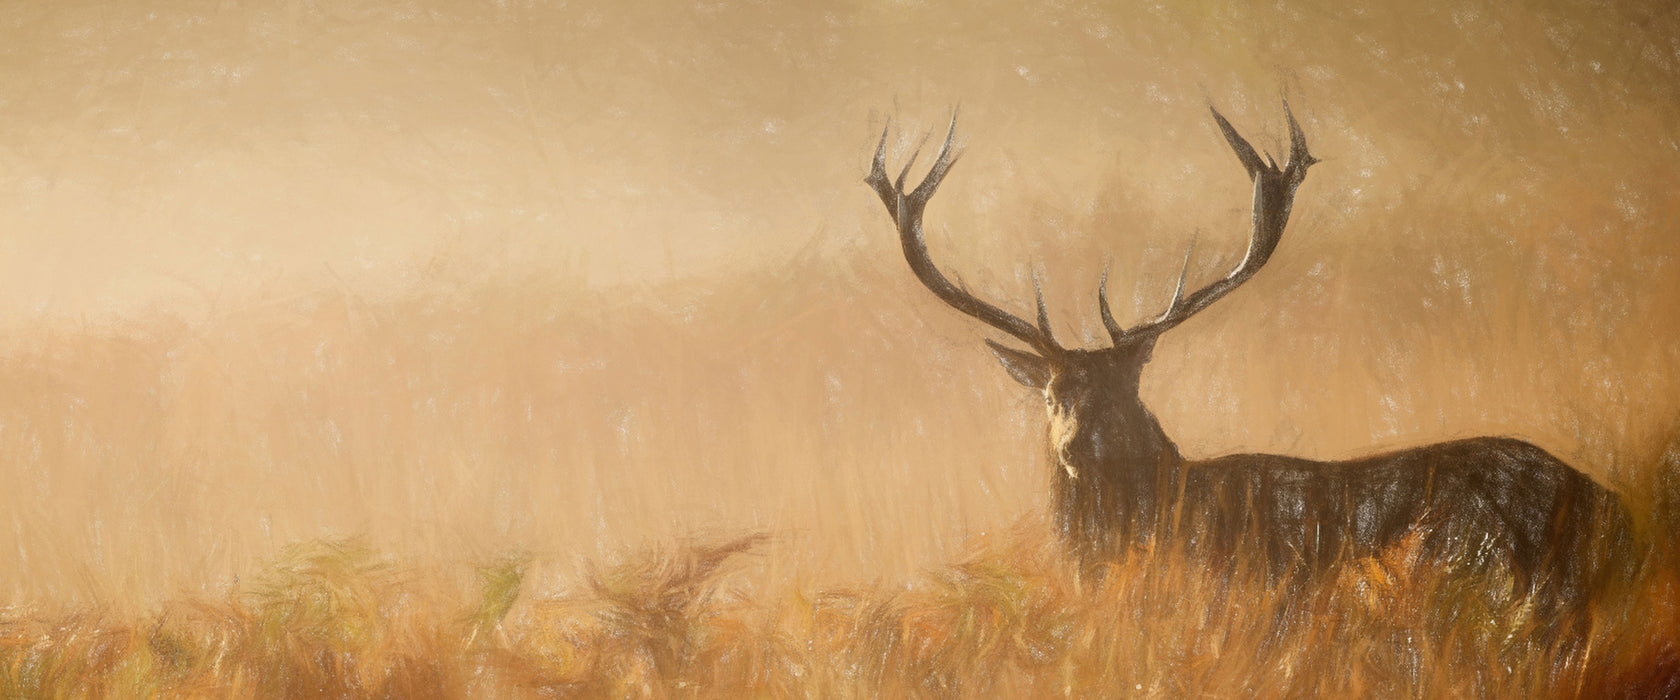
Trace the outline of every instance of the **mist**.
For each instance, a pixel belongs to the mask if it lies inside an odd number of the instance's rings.
[[[883,128],[895,163],[954,119],[963,155],[927,213],[932,257],[978,295],[1027,316],[1038,271],[1059,338],[1093,348],[1103,336],[1094,294],[1104,270],[1122,324],[1162,311],[1187,253],[1191,284],[1222,276],[1244,253],[1250,187],[1207,113],[1212,104],[1273,155],[1285,144],[1284,99],[1320,155],[1276,256],[1252,282],[1165,336],[1144,376],[1144,398],[1189,457],[1252,451],[1331,459],[1475,434],[1522,436],[1619,490],[1646,515],[1680,488],[1660,471],[1680,450],[1680,237],[1680,19],[1655,3],[1457,3],[1350,8],[1334,3],[1239,9],[1216,3],[766,3],[168,2],[0,4],[0,428],[0,605],[143,604],[181,594],[215,594],[291,542],[357,534],[406,559],[441,567],[532,551],[557,587],[576,559],[699,532],[767,531],[766,579],[895,579],[941,563],[975,537],[1037,517],[1046,502],[1042,400],[1011,382],[983,348],[989,331],[938,302],[909,275],[887,216],[862,180]]]

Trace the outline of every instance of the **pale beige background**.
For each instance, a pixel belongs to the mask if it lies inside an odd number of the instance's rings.
[[[1042,269],[1060,336],[1095,338],[1095,280],[1108,263],[1126,321],[1159,310],[1193,234],[1192,282],[1219,274],[1242,253],[1247,184],[1205,113],[1210,100],[1258,143],[1276,149],[1287,95],[1323,162],[1301,190],[1291,230],[1266,272],[1165,339],[1146,375],[1146,397],[1187,452],[1271,451],[1328,458],[1482,432],[1524,436],[1647,502],[1660,483],[1652,471],[1680,425],[1680,168],[1680,20],[1660,3],[1391,3],[1355,10],[1337,1],[1234,10],[1224,3],[278,2],[0,2],[0,595],[0,605],[136,601],[221,591],[289,541],[357,533],[406,560],[454,566],[521,548],[559,565],[682,534],[764,528],[779,536],[767,561],[775,576],[895,578],[938,563],[974,534],[1010,524],[1042,502],[1041,406],[989,363],[976,328],[914,286],[863,176],[874,140],[890,116],[897,158],[960,103],[965,156],[928,214],[933,255],[984,295],[1026,312],[1029,268]]]

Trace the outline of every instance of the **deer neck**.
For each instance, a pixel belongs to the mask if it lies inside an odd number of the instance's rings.
[[[1166,493],[1172,492],[1182,464],[1180,453],[1143,402],[1134,396],[1121,399],[1110,398],[1077,414],[1052,410],[1050,425],[1051,457],[1056,466],[1053,476],[1053,509],[1058,529],[1081,556],[1116,552],[1153,532]]]
[[[1183,458],[1154,415],[1136,395],[1101,400],[1075,411],[1052,408],[1049,427],[1052,457],[1061,478],[1076,481],[1090,481],[1092,486],[1133,482],[1154,483],[1160,469],[1178,464]]]

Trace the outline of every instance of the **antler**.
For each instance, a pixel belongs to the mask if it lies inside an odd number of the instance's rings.
[[[1035,275],[1034,280],[1038,327],[972,295],[946,278],[937,268],[929,256],[922,228],[922,218],[927,203],[959,156],[953,149],[957,115],[953,113],[949,129],[935,162],[921,183],[909,192],[905,192],[905,180],[920,150],[919,145],[896,179],[890,181],[886,171],[886,144],[891,125],[884,130],[873,159],[871,171],[865,181],[876,191],[898,228],[904,255],[916,277],[939,298],[952,307],[1024,342],[1045,357],[1060,351],[1051,333],[1045,303]]]
[[[1144,335],[1156,335],[1177,325],[1208,306],[1253,276],[1268,260],[1280,241],[1288,220],[1296,190],[1303,181],[1308,167],[1319,161],[1309,153],[1303,132],[1285,102],[1284,109],[1290,133],[1290,149],[1285,165],[1280,169],[1268,154],[1263,161],[1255,150],[1218,111],[1210,106],[1210,110],[1222,133],[1249,175],[1254,185],[1252,228],[1248,249],[1241,263],[1226,276],[1186,296],[1183,292],[1189,258],[1187,253],[1185,271],[1181,271],[1173,300],[1158,319],[1126,331],[1114,322],[1106,298],[1105,285],[1099,285],[1099,302],[1104,323],[1115,344]]]

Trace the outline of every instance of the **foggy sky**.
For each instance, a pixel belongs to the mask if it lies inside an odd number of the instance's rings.
[[[789,3],[147,2],[6,4],[0,11],[4,170],[0,170],[4,308],[70,314],[118,312],[152,301],[193,304],[226,287],[321,284],[333,274],[376,287],[406,278],[438,256],[469,257],[493,269],[573,262],[600,284],[710,274],[775,262],[807,242],[879,238],[879,220],[859,184],[871,138],[889,115],[913,129],[930,129],[961,103],[970,154],[948,203],[1018,249],[1055,232],[1022,220],[1029,205],[1057,211],[1062,228],[1095,229],[1089,215],[1099,197],[1132,199],[1168,223],[1202,224],[1195,210],[1242,206],[1203,109],[1211,101],[1276,142],[1279,98],[1290,96],[1326,160],[1302,201],[1359,212],[1500,206],[1558,219],[1559,196],[1627,202],[1627,215],[1644,224],[1667,202],[1640,202],[1640,180],[1675,157],[1673,14],[1653,9],[1552,3],[1521,10],[1467,3],[1350,8],[1334,3],[1257,11],[1191,3]],[[1672,254],[1648,224],[1580,252],[1605,261]],[[1119,248],[1126,231],[1077,231]],[[1501,233],[1431,230],[1423,236],[1496,237]]]

